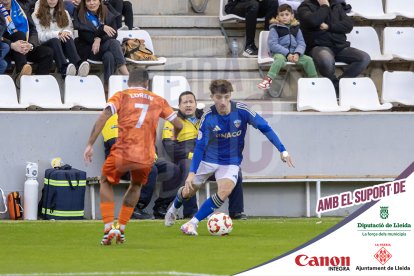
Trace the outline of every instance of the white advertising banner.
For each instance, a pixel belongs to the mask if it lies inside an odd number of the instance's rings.
[[[394,181],[356,190],[352,192],[328,196],[320,199],[314,208],[319,213],[353,205],[362,205],[359,209],[329,230],[303,245],[273,260],[236,275],[313,275],[317,276],[328,275],[409,275],[414,276],[414,235],[413,231],[414,221],[414,162]]]

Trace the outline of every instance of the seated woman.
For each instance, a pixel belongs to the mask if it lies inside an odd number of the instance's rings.
[[[77,10],[74,15],[74,26],[78,31],[79,36],[75,41],[79,54],[83,60],[89,59],[94,60],[102,60],[104,69],[104,82],[105,92],[107,92],[109,77],[118,69],[122,75],[129,75],[124,56],[121,48],[121,44],[116,40],[117,35],[116,26],[116,19],[119,14],[109,5],[104,5],[101,0],[82,0]]]
[[[82,61],[78,54],[73,38],[73,28],[71,19],[67,11],[64,9],[63,0],[39,0],[36,4],[35,10],[32,16],[34,22],[37,30],[40,43],[45,46],[52,48],[56,65],[63,78],[67,75],[77,75],[84,77],[89,74],[89,63],[85,61]]]

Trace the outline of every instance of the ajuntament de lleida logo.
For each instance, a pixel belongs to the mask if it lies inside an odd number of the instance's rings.
[[[380,206],[380,217],[383,219],[387,219],[389,217],[388,206]]]

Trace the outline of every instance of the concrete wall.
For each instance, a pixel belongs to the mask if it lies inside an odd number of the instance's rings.
[[[396,176],[412,162],[414,149],[414,113],[383,112],[379,113],[351,113],[333,114],[288,112],[284,113],[276,113],[271,110],[263,110],[261,105],[257,104],[253,108],[262,113],[279,135],[294,159],[297,168],[288,168],[282,164],[276,151],[257,130],[251,128],[248,132],[242,167],[245,176],[253,176],[282,178],[286,176],[356,176],[363,177],[383,175]],[[89,176],[98,176],[104,159],[102,139],[98,138],[95,148],[94,162],[86,168],[82,156],[87,139],[99,112],[72,111],[64,112],[27,112],[0,112],[0,125],[2,130],[0,140],[1,149],[0,156],[0,186],[5,192],[16,191],[23,192],[25,177],[25,161],[39,162],[39,175],[38,182],[42,182],[44,170],[50,167],[50,160],[55,157],[62,157],[63,161],[77,168],[86,170]],[[246,211],[252,215],[304,216],[304,183],[256,184],[245,184],[245,199]],[[355,187],[353,184],[323,184],[322,195],[326,192],[333,193]],[[85,201],[87,217],[90,217],[89,190]],[[117,194],[119,198],[124,189],[120,188]],[[100,206],[97,193],[96,207]],[[314,186],[311,190],[314,199]]]

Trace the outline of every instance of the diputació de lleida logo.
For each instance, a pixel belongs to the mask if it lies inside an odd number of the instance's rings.
[[[387,219],[389,217],[388,206],[380,206],[380,217],[383,219]]]

